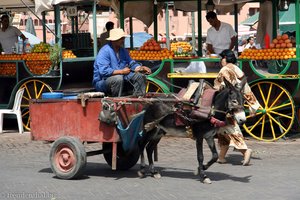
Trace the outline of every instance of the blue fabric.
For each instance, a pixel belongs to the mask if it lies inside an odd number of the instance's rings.
[[[109,41],[109,43],[103,46],[100,50],[98,54],[94,63],[94,67],[93,84],[97,91],[103,92],[107,92],[107,87],[105,83],[105,79],[108,77],[112,76],[114,70],[118,70],[123,69],[127,66],[130,67],[131,71],[128,75],[124,75],[124,80],[128,80],[133,76],[135,68],[140,65],[130,58],[128,51],[124,48],[120,48],[119,53],[119,59],[117,56],[112,47],[111,43]]]
[[[143,132],[142,124],[144,117],[145,112],[144,110],[142,111],[134,116],[134,117],[126,128],[123,127],[121,122],[118,120],[117,129],[122,141],[122,146],[125,152],[126,151],[133,149],[137,144],[137,140],[139,136],[142,136]]]

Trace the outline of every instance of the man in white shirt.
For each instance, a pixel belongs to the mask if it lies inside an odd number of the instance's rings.
[[[15,43],[19,42],[18,41],[18,36],[21,37],[23,41],[26,39],[27,39],[18,28],[9,25],[9,16],[7,15],[2,15],[1,18],[1,23],[2,25],[0,29],[0,41],[3,51],[7,54],[13,53],[12,52],[12,47],[15,47]]]
[[[223,50],[228,49],[232,50],[234,47],[236,43],[237,39],[237,35],[230,24],[223,22],[219,21],[215,12],[211,11],[209,11],[206,16],[206,18],[209,23],[212,27],[209,28],[207,32],[207,37],[206,41],[207,47],[207,51],[211,54],[217,54],[219,55]]]

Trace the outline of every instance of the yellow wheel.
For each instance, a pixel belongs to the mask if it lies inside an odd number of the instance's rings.
[[[250,135],[259,140],[266,141],[274,141],[284,136],[291,128],[293,124],[295,116],[295,109],[294,102],[289,92],[283,87],[277,84],[272,82],[265,81],[263,82],[258,82],[251,86],[252,90],[259,102],[261,106],[254,117],[247,116],[247,121],[244,125],[244,128]]]
[[[32,99],[38,99],[42,97],[42,93],[47,92],[52,92],[52,88],[50,86],[43,82],[39,80],[28,80],[19,87],[22,88],[24,87],[25,89],[22,99],[21,107],[22,115],[23,125],[26,130],[30,130],[30,125],[29,106],[29,100]]]
[[[163,89],[156,83],[152,81],[148,80],[147,79],[146,86],[146,93],[151,92],[160,93],[164,93]]]

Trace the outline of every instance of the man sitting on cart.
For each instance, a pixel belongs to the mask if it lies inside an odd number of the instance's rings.
[[[103,92],[111,96],[122,96],[123,92],[128,92],[133,86],[133,96],[142,96],[145,94],[146,82],[146,78],[144,74],[151,74],[151,69],[147,67],[143,66],[131,59],[127,50],[123,46],[126,35],[122,28],[115,28],[110,31],[110,34],[108,39],[109,43],[103,46],[100,50],[95,60],[94,65],[93,85],[97,91]]]

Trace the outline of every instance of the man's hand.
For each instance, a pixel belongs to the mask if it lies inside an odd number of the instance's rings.
[[[138,72],[146,74],[151,74],[151,69],[145,66],[138,66],[137,68],[136,66],[135,72]]]
[[[120,70],[122,75],[126,75],[130,73],[130,68],[128,67],[123,68],[125,69]]]

